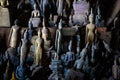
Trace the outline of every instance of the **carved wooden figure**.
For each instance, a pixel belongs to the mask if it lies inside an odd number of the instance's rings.
[[[18,46],[19,42],[20,30],[19,32],[20,28],[18,25],[18,20],[15,20],[15,26],[14,24],[10,30],[10,33],[8,39],[9,46],[12,47],[16,48]]]
[[[38,9],[37,11],[37,7],[35,3],[34,5],[34,10],[32,11],[31,18],[33,26],[34,27],[39,27],[41,22],[40,17],[40,13]]]
[[[91,46],[93,42],[94,43],[96,39],[96,34],[97,32],[95,24],[93,22],[94,16],[91,8],[91,14],[89,16],[89,22],[91,23],[87,24],[86,29],[86,38],[85,36],[86,40],[85,38],[87,44],[88,42]]]
[[[55,43],[55,48],[57,52],[58,55],[60,55],[62,51],[62,18],[59,23],[58,28],[56,32]]]
[[[43,18],[43,24],[42,33],[42,37],[44,41],[44,47],[45,51],[48,51],[51,47],[51,35],[50,31],[45,25],[45,20]]]
[[[42,65],[42,61],[43,49],[44,49],[43,46],[44,48],[43,43],[44,45],[43,40],[41,36],[41,30],[39,28],[38,33],[38,37],[35,42],[35,65],[37,65],[41,66]]]

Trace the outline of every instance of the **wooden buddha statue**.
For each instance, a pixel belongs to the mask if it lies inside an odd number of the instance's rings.
[[[26,59],[27,55],[29,52],[30,47],[30,43],[28,37],[28,30],[25,30],[23,37],[24,38],[20,40],[22,40],[22,44],[20,54],[20,65],[24,65],[26,63]]]
[[[20,26],[18,26],[18,20],[15,20],[15,26],[14,24],[10,30],[10,32],[8,40],[9,46],[12,47],[16,48],[18,46],[19,42],[20,38],[19,40],[20,32]]]
[[[55,49],[58,55],[60,55],[62,51],[62,18],[59,23],[58,28],[56,31],[55,44]]]
[[[34,6],[34,10],[32,12],[31,17],[37,18],[40,17],[40,13],[38,9],[37,11],[37,7],[35,3]]]
[[[37,7],[35,3],[34,6],[34,10],[32,12],[31,16],[33,27],[39,27],[41,22],[40,17],[40,13],[38,9],[37,11]]]
[[[45,51],[48,51],[51,47],[51,34],[49,30],[45,25],[45,20],[43,18],[43,24],[42,33],[42,37],[44,41],[44,47]]]
[[[85,36],[86,40],[85,38],[86,42],[84,43],[89,43],[91,46],[93,42],[94,44],[96,36],[96,32],[97,32],[95,24],[93,22],[93,18],[94,20],[93,16],[94,16],[91,8],[91,14],[89,16],[89,21],[90,23],[86,25],[86,38]]]
[[[35,65],[37,65],[41,66],[42,64],[42,58],[44,46],[42,45],[44,44],[41,34],[42,36],[41,31],[39,28],[38,32],[38,36],[36,40],[35,41]]]

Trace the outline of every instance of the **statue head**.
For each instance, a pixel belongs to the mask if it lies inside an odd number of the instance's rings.
[[[99,5],[97,11],[98,17],[97,15],[98,19],[101,19],[101,15],[100,8]]]
[[[62,19],[60,19],[60,21],[58,25],[58,28],[61,29],[62,29]]]
[[[15,25],[18,25],[19,23],[18,19],[17,18],[14,22]]]
[[[37,6],[38,5],[34,4],[34,8],[36,11],[37,7]]]
[[[92,23],[93,23],[93,19],[94,17],[92,8],[91,7],[91,12],[89,16],[89,22]]]

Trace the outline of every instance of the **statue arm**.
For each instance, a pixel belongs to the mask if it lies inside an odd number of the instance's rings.
[[[57,44],[58,36],[58,31],[56,31],[55,43],[55,50],[57,48]]]
[[[33,19],[34,15],[33,11],[32,10],[31,16]]]
[[[13,30],[13,28],[11,28],[10,31],[8,38],[8,45],[10,43],[11,37]]]
[[[86,27],[86,34],[85,39],[85,43],[87,43],[88,31],[87,25]]]
[[[38,10],[38,16],[40,16],[40,12]]]
[[[97,27],[95,30],[95,43],[97,40]]]

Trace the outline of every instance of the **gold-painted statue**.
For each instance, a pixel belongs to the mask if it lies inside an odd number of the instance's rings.
[[[37,65],[41,66],[42,64],[42,58],[43,54],[42,56],[43,52],[43,44],[44,44],[43,40],[41,36],[42,34],[41,35],[41,30],[39,28],[38,32],[38,36],[36,40],[35,41],[35,65]]]
[[[84,43],[89,43],[91,46],[93,42],[94,43],[96,39],[96,35],[95,35],[97,31],[96,28],[95,24],[93,22],[94,17],[93,19],[94,16],[91,8],[91,14],[89,16],[89,22],[91,23],[87,24],[86,29],[86,35],[85,39],[86,37],[85,41],[87,41]]]
[[[18,46],[19,42],[20,38],[19,40],[20,34],[20,26],[18,26],[18,20],[16,19],[14,23],[15,25],[14,24],[10,30],[10,33],[8,39],[9,46],[15,48]]]
[[[42,37],[44,41],[44,50],[47,52],[51,47],[51,35],[50,31],[45,25],[45,20],[43,18],[43,24],[42,33]]]

